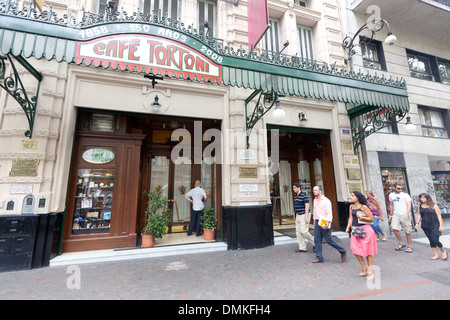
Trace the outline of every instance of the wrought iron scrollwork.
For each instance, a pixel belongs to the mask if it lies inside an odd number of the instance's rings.
[[[350,116],[352,138],[353,144],[354,154],[359,154],[358,148],[361,144],[364,139],[370,135],[388,126],[392,118],[397,120],[394,121],[399,122],[406,116],[407,112],[405,110],[401,110],[383,107],[358,115]]]
[[[25,131],[25,136],[31,138],[33,130],[37,101],[39,92],[40,82],[42,80],[42,76],[21,57],[15,57],[38,81],[38,83],[35,95],[30,97],[27,93],[14,63],[9,54],[7,55],[0,56],[0,80],[4,80],[2,84],[0,81],[0,87],[4,89],[8,93],[17,101],[25,113],[29,125],[29,129]],[[10,62],[13,73],[13,76],[6,76],[6,58]]]
[[[279,95],[275,92],[270,92],[266,93],[261,90],[255,90],[245,101],[245,106],[246,128],[246,137],[247,149],[250,147],[249,140],[250,135],[253,128],[258,121],[273,107]],[[247,110],[248,105],[259,93],[259,96],[255,107],[251,116],[249,118]]]

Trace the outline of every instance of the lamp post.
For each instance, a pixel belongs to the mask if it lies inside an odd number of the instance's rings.
[[[344,61],[346,64],[351,62],[352,57],[356,52],[354,48],[359,45],[356,43],[355,45],[355,40],[360,33],[368,28],[372,31],[370,39],[366,42],[370,42],[373,38],[374,34],[382,29],[386,25],[388,30],[388,34],[384,42],[387,45],[392,45],[396,42],[397,38],[391,31],[390,27],[387,21],[379,18],[375,18],[375,19],[363,25],[356,33],[353,37],[347,35],[342,42],[342,46],[348,50],[348,54],[347,52],[348,57]],[[373,28],[369,28],[369,24],[373,24]],[[351,69],[352,67],[351,63],[350,65]]]

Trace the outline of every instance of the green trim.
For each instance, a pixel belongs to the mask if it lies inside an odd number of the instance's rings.
[[[323,129],[305,128],[295,127],[283,126],[268,124],[266,126],[267,130],[273,130],[277,129],[281,132],[305,133],[316,134],[323,134],[330,135],[330,130]]]

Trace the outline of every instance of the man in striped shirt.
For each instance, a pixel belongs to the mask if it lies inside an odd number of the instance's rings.
[[[294,203],[294,217],[296,225],[296,233],[298,241],[299,248],[294,251],[299,252],[306,252],[306,246],[305,237],[313,246],[314,251],[314,239],[309,232],[309,218],[310,220],[309,211],[309,198],[307,194],[301,190],[301,187],[299,183],[293,183]]]

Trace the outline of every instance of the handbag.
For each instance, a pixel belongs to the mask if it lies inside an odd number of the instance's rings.
[[[352,226],[351,228],[351,232],[352,236],[358,237],[359,238],[364,239],[366,235],[366,230],[363,228],[355,226]]]

